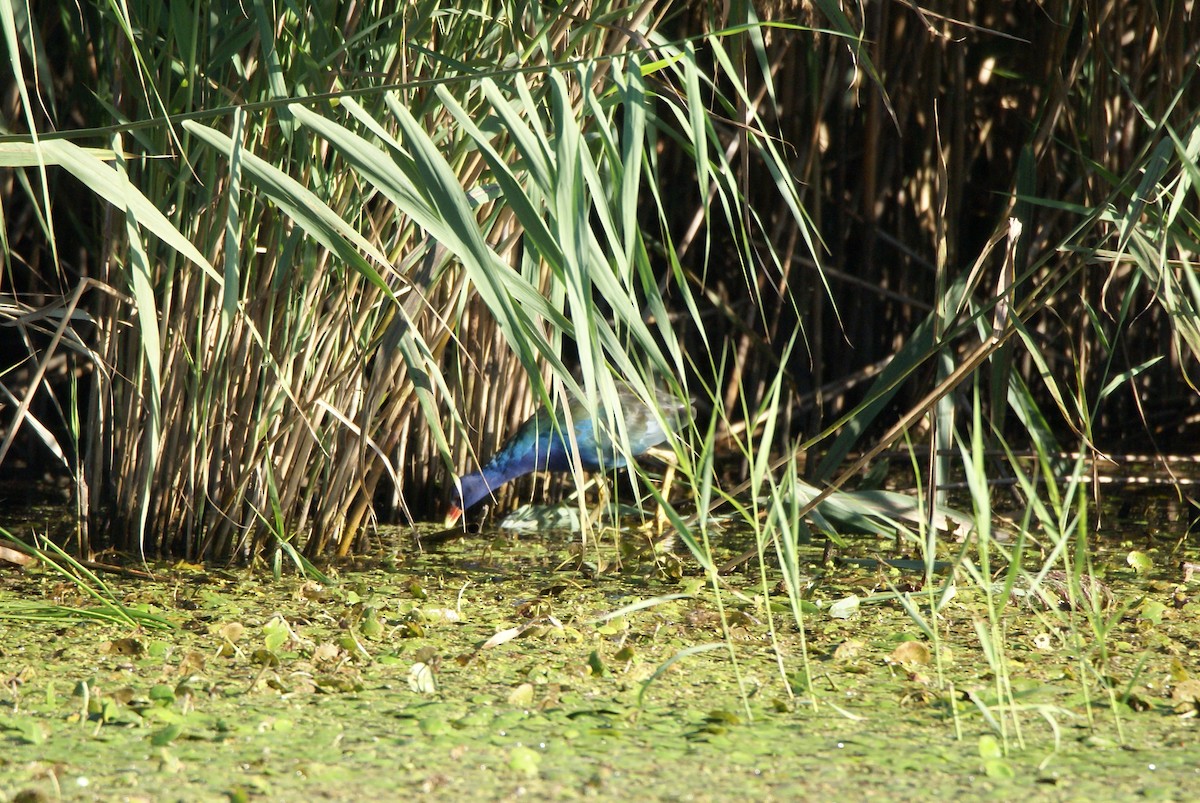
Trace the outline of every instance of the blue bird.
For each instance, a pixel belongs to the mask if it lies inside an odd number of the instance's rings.
[[[524,422],[480,470],[463,476],[458,482],[454,499],[445,519],[445,527],[454,526],[463,513],[510,481],[535,471],[570,472],[573,463],[571,444],[563,420],[556,428],[555,413],[544,407]],[[691,406],[661,391],[654,392],[661,419],[642,400],[625,388],[619,388],[617,393],[631,455],[638,456],[667,439],[663,423],[672,431],[678,430],[690,416]],[[627,461],[614,444],[617,438],[606,431],[609,419],[603,409],[592,411],[579,402],[571,402],[570,411],[581,465],[589,471],[625,467]]]

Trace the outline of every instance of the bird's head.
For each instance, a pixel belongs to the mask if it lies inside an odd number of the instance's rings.
[[[444,527],[448,529],[456,526],[462,517],[464,512],[462,507],[456,502],[452,502],[446,512],[444,520]]]
[[[443,524],[447,528],[457,526],[465,511],[469,509],[492,493],[492,488],[481,473],[473,473],[456,480],[451,504],[447,510]]]

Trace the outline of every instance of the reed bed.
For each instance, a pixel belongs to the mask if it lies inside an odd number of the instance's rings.
[[[193,12],[142,4],[63,6],[32,20],[5,2],[10,69],[0,157],[5,264],[0,285],[6,408],[0,462],[65,477],[80,514],[75,547],[218,560],[304,561],[360,550],[378,521],[430,519],[446,500],[452,472],[469,470],[538,404],[610,399],[624,381],[650,399],[654,385],[700,401],[695,429],[673,445],[690,494],[669,511],[702,561],[704,520],[719,505],[736,505],[751,526],[763,528],[758,498],[775,498],[760,543],[808,537],[827,499],[888,519],[858,483],[872,456],[907,443],[931,514],[972,438],[1051,454],[1137,445],[1168,452],[1192,444],[1200,288],[1196,282],[1199,37],[1191,4],[1142,1],[942,4],[738,3],[720,17],[706,4],[675,2],[539,4],[423,0],[403,6],[330,3],[300,10],[224,4]],[[518,482],[502,504],[532,492]],[[1016,471],[994,460],[992,475]]]

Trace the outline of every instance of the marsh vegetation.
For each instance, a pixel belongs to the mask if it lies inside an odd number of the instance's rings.
[[[8,777],[57,780],[79,746],[147,739],[163,772],[191,772],[226,732],[266,750],[223,706],[232,698],[306,706],[303,718],[263,714],[324,744],[355,745],[385,765],[391,742],[455,751],[502,719],[558,710],[575,737],[554,743],[595,758],[591,781],[504,740],[483,760],[412,767],[402,780],[452,794],[479,766],[504,764],[545,791],[622,793],[619,770],[604,769],[606,727],[634,733],[673,727],[746,745],[747,766],[810,777],[796,756],[850,755],[779,747],[800,729],[849,728],[872,745],[942,739],[949,789],[972,773],[1033,783],[1071,749],[1165,746],[1194,720],[1193,544],[1200,239],[1200,36],[1192,2],[894,3],[530,3],[507,0],[314,5],[91,3],[18,8],[0,0],[8,59],[0,167],[5,262],[0,287],[0,463],[6,478],[2,546],[23,569],[0,568],[1,673],[13,693],[3,725],[24,758]],[[475,470],[534,409],[612,409],[622,392],[696,407],[659,456],[604,479],[618,516],[590,516],[603,503],[580,470],[509,483],[446,568],[416,545],[453,496],[454,478]],[[515,628],[556,659],[521,657],[488,687],[484,643]],[[514,609],[475,608],[462,626],[421,610],[458,611],[496,572]],[[525,505],[565,499],[584,532],[564,537]],[[1133,514],[1136,482],[1161,488],[1148,518]],[[858,676],[880,680],[863,706],[842,695]],[[494,525],[515,508],[533,525],[523,537]],[[468,723],[441,742],[425,722]],[[59,512],[25,517],[35,492]],[[689,740],[675,758],[717,755]],[[73,644],[48,653],[51,631]],[[916,731],[890,727],[914,711]],[[363,712],[392,705],[386,724]],[[699,692],[682,679],[704,667]]]

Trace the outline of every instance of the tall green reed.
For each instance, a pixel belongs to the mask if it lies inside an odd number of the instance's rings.
[[[714,207],[725,220],[756,226],[724,155],[722,121],[704,108],[716,96],[724,110],[743,109],[740,141],[767,159],[799,229],[809,231],[785,160],[726,47],[744,41],[760,49],[753,25],[679,41],[658,33],[670,3],[597,10],[591,20],[506,1],[467,6],[423,1],[394,12],[329,5],[268,15],[266,7],[219,6],[203,12],[135,5],[89,7],[83,17],[107,61],[96,92],[117,123],[20,143],[6,163],[66,168],[101,202],[95,277],[111,293],[94,306],[97,346],[77,474],[89,505],[84,551],[108,542],[144,554],[172,552],[221,560],[257,559],[301,533],[307,556],[362,549],[374,514],[390,496],[403,509],[419,490],[450,485],[442,463],[467,468],[535,405],[579,396],[616,411],[614,374],[648,400],[663,382],[689,396],[675,310],[681,305],[703,331],[688,275],[678,260],[657,150],[669,138],[692,154],[696,195],[717,189]],[[74,141],[101,138],[107,146],[89,151]],[[701,51],[720,68],[714,77],[701,64]],[[762,257],[743,246],[746,270]]]

